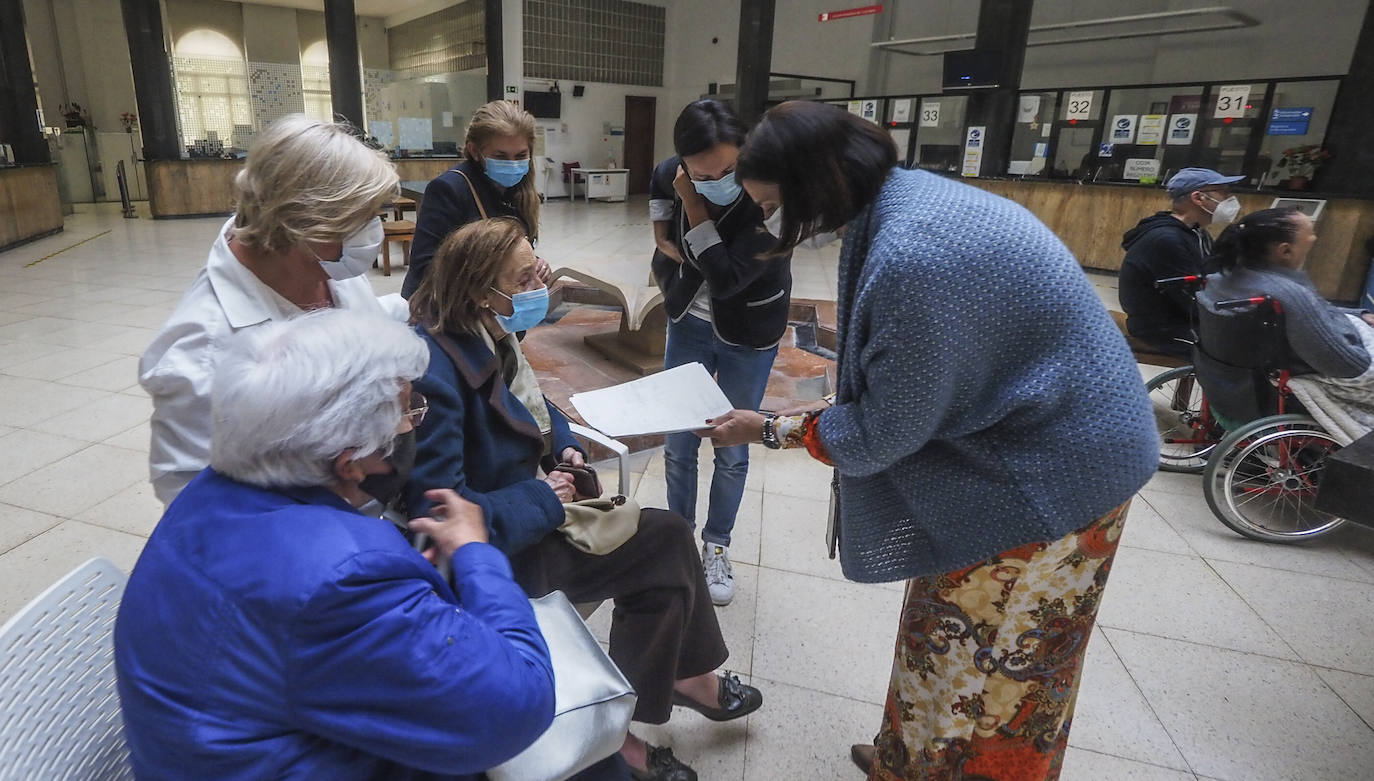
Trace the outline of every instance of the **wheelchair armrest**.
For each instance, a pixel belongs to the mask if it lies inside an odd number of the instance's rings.
[[[590,441],[605,447],[615,453],[618,464],[619,480],[619,488],[618,493],[625,496],[629,490],[630,484],[629,451],[626,445],[591,428],[570,422],[570,430],[576,436]]]

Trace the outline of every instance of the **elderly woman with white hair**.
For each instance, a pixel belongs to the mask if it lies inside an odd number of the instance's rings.
[[[162,517],[128,581],[113,634],[118,688],[133,768],[139,778],[473,779],[531,745],[553,720],[554,692],[550,656],[526,598],[502,553],[488,543],[482,510],[448,490],[431,491],[435,517],[412,520],[411,527],[434,538],[438,556],[452,560],[453,588],[390,522],[357,511],[375,497],[375,487],[406,480],[414,450],[407,444],[426,407],[409,386],[429,363],[426,344],[400,322],[354,312],[331,311],[266,325],[235,337],[220,352],[214,377],[211,461]]]
[[[398,193],[398,176],[392,163],[357,139],[348,127],[293,115],[277,120],[257,137],[233,185],[237,212],[218,231],[204,267],[140,360],[140,383],[154,401],[149,471],[156,495],[166,505],[208,463],[210,443],[209,391],[219,352],[231,333],[323,308],[353,309],[405,319],[407,310],[398,295],[379,300],[364,275],[374,262],[384,237],[378,213]]]

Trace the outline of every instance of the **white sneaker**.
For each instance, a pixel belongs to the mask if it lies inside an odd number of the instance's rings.
[[[732,568],[728,555],[728,548],[710,543],[704,543],[702,551],[702,559],[705,577],[713,604],[717,606],[726,606],[732,602],[735,589]]]

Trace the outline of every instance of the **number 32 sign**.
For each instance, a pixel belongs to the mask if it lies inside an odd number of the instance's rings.
[[[1090,91],[1070,92],[1066,102],[1066,120],[1087,120],[1091,118],[1094,93]]]

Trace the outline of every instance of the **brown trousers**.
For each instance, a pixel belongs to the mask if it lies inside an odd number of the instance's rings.
[[[642,509],[638,532],[617,550],[607,555],[591,555],[571,546],[561,533],[552,533],[511,559],[517,582],[534,598],[559,589],[574,603],[614,600],[609,654],[639,695],[634,720],[657,725],[670,719],[673,682],[711,672],[723,664],[728,655],[705,580],[692,529],[681,516],[662,509]]]

